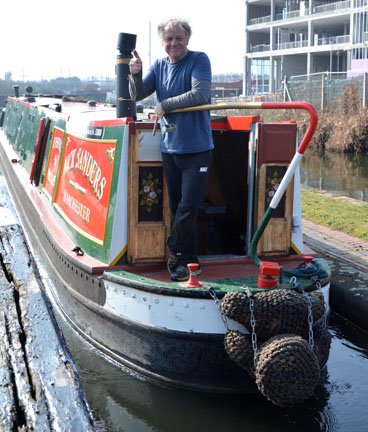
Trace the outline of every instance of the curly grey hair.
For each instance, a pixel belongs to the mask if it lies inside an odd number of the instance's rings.
[[[188,36],[188,38],[190,38],[192,34],[192,30],[190,25],[188,21],[180,19],[172,18],[158,25],[157,29],[160,37],[162,39],[165,28],[169,25],[178,27],[185,31]]]

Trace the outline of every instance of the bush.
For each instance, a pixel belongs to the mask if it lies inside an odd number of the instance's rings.
[[[317,129],[309,147],[317,148],[330,151],[341,152],[361,153],[368,151],[368,109],[360,107],[360,100],[358,96],[358,88],[356,84],[352,83],[344,91],[335,107],[329,107],[326,112],[320,115]]]

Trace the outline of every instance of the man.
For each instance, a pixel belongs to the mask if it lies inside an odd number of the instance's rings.
[[[171,111],[182,108],[210,103],[211,79],[211,65],[206,53],[191,51],[187,48],[192,31],[187,21],[172,19],[158,26],[158,31],[164,49],[168,56],[157,60],[149,69],[146,76],[142,80],[142,62],[136,50],[132,51],[133,57],[130,62],[130,91],[133,100],[141,100],[156,91],[158,103],[154,113],[161,119],[161,125],[164,125],[162,118],[166,117],[168,123],[176,125],[176,130],[162,134],[161,147],[163,166],[169,195],[170,207],[173,217],[173,224],[167,243],[170,253],[168,268],[172,279],[181,281],[189,278],[188,262],[199,263],[197,253],[197,219],[198,211],[205,198],[208,170],[211,162],[213,145],[209,111],[197,111],[182,113],[170,113]],[[199,266],[196,274],[200,273]]]

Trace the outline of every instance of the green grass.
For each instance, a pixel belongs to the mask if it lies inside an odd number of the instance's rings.
[[[303,218],[310,221],[347,234],[368,242],[368,206],[363,203],[340,196],[335,196],[324,191],[304,189],[301,190],[302,212]]]

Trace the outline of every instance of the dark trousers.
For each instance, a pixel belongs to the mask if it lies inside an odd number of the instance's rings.
[[[166,182],[168,189],[170,209],[173,216],[173,223],[168,241],[168,246],[170,250],[174,255],[187,257],[189,261],[198,262],[197,251],[197,219],[199,207],[203,204],[206,192],[208,173],[212,158],[212,150],[202,152],[186,154],[172,154],[162,153],[163,164]]]

